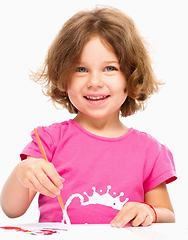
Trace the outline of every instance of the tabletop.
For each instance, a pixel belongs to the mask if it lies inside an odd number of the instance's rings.
[[[87,239],[91,240],[98,239],[96,240],[103,239],[117,239],[140,240],[149,240],[178,239],[182,239],[180,240],[188,239],[188,228],[180,224],[172,223],[165,223],[163,224],[159,223],[153,224],[148,227],[128,227],[120,229],[113,228],[109,225],[90,225],[92,224],[84,225],[71,225],[70,229],[67,229],[67,225],[60,223],[36,223],[34,224],[20,224],[8,226],[1,225],[0,232],[0,239],[2,240],[18,236],[19,238],[24,240],[33,238],[38,240],[43,239],[43,240],[48,239],[56,239],[56,240],[60,239],[67,240],[80,239],[84,240]]]

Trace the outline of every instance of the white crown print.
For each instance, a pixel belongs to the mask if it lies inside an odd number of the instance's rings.
[[[111,189],[111,186],[107,186],[107,192],[101,195],[100,194],[96,192],[96,188],[94,187],[92,187],[93,192],[92,196],[89,196],[86,192],[82,192],[88,197],[88,201],[84,202],[84,197],[80,194],[74,194],[70,196],[65,205],[66,210],[67,208],[70,204],[73,199],[77,197],[80,198],[81,205],[85,206],[87,205],[94,204],[98,204],[111,207],[114,209],[121,210],[121,209],[125,203],[130,199],[128,198],[126,198],[125,201],[121,202],[120,199],[121,196],[124,196],[124,194],[122,191],[119,196],[116,196],[114,197],[109,194],[109,190]],[[116,195],[115,191],[113,194]],[[99,191],[102,192],[102,190]]]

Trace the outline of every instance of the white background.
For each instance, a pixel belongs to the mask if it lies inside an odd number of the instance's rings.
[[[187,126],[188,122],[187,101],[187,95],[188,79],[187,75],[188,37],[187,25],[188,21],[187,6],[187,0],[181,0],[177,1],[171,0],[99,0],[101,1],[92,0],[88,1],[82,0],[77,1],[73,0],[26,0],[8,0],[0,2],[0,122],[0,137],[1,141],[0,146],[0,190],[15,165],[20,161],[19,156],[20,152],[30,140],[30,133],[34,127],[41,125],[49,125],[54,122],[59,122],[75,117],[64,110],[57,110],[47,98],[42,94],[40,86],[30,80],[28,75],[30,70],[34,70],[42,64],[48,48],[57,33],[65,21],[78,11],[88,7],[90,9],[97,4],[104,4],[117,7],[125,12],[134,19],[142,35],[151,43],[152,57],[155,63],[154,68],[158,78],[163,79],[166,83],[160,93],[151,97],[146,110],[128,118],[122,119],[123,123],[129,127],[132,127],[149,133],[162,143],[168,146],[173,153],[179,179],[167,186],[175,210],[177,222],[188,222],[187,218],[188,210],[188,197],[187,190],[188,176],[187,172],[188,166],[188,152],[187,154],[188,144],[187,138],[188,132]],[[11,220],[6,217],[0,209],[0,224],[27,223],[38,222],[37,198],[36,198],[25,215],[20,218]]]

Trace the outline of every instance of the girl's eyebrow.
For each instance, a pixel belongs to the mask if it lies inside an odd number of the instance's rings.
[[[109,64],[114,63],[119,64],[119,62],[117,61],[106,61],[103,63]]]
[[[106,64],[113,64],[114,63],[119,64],[119,61],[113,60],[111,61],[105,61],[101,63]],[[81,62],[83,61],[79,62],[78,61],[77,65],[84,65],[88,63],[84,62]]]

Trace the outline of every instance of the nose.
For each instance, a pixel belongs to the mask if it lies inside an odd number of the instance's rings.
[[[100,74],[96,73],[92,73],[88,76],[87,87],[90,88],[102,88],[104,84],[102,78],[102,76]]]

